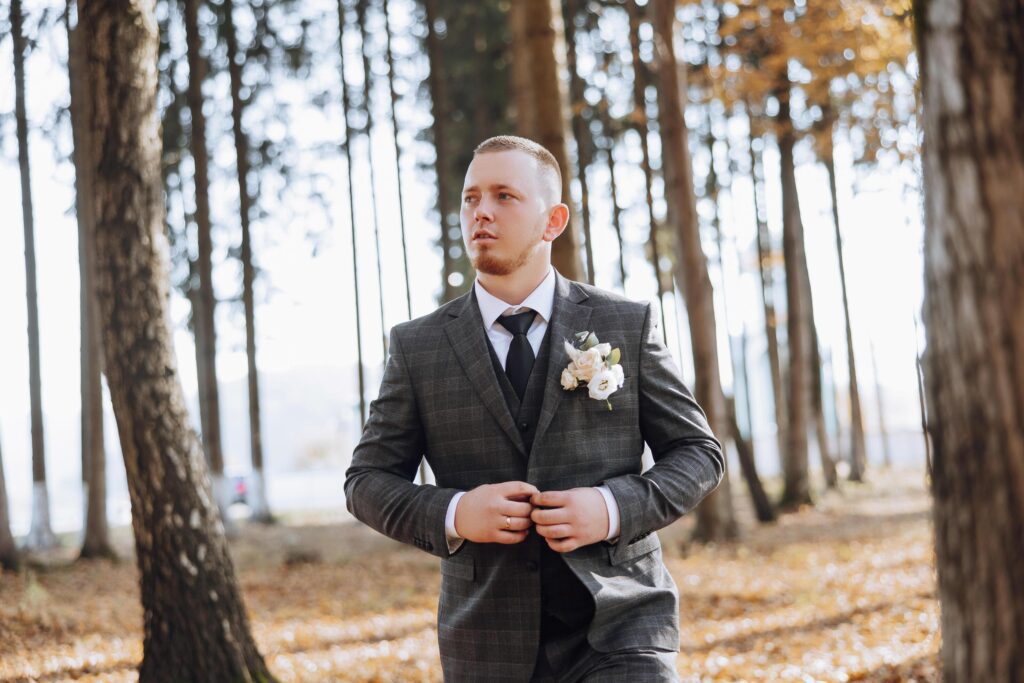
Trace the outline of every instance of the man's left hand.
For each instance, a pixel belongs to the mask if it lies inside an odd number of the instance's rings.
[[[609,519],[607,506],[604,497],[595,487],[586,487],[562,491],[550,491],[533,494],[530,502],[535,506],[531,516],[538,534],[545,538],[550,548],[561,553],[569,552],[578,548],[605,540],[609,531]]]

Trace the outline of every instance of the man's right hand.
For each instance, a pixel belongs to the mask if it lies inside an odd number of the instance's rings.
[[[461,538],[478,543],[491,543],[514,544],[524,541],[533,522],[530,518],[533,508],[529,498],[540,491],[532,485],[518,480],[496,484],[482,485],[465,493],[457,503],[455,515],[455,530]]]

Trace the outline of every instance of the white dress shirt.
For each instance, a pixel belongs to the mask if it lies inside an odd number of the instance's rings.
[[[513,337],[512,333],[497,321],[499,317],[516,314],[527,308],[536,311],[537,315],[527,333],[527,338],[533,349],[535,358],[539,353],[541,344],[551,318],[556,282],[553,268],[549,268],[546,277],[520,305],[511,305],[488,292],[476,278],[474,285],[475,293],[487,336],[499,360],[504,368]],[[452,499],[447,510],[445,524],[450,554],[454,552],[462,545],[462,539],[455,530],[455,512],[459,501],[465,492],[458,492]],[[597,486],[597,490],[602,494],[606,504],[609,520],[609,532],[605,540],[614,541],[619,536],[619,510],[611,491],[605,486]]]

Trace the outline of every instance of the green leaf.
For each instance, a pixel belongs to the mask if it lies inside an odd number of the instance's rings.
[[[606,359],[609,366],[618,364],[621,356],[620,348],[613,348]]]
[[[582,348],[586,350],[595,346],[599,343],[598,339],[594,333],[589,333],[589,335],[584,342]]]

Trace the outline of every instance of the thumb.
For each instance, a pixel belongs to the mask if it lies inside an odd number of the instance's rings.
[[[540,492],[534,485],[521,481],[511,481],[502,484],[501,495],[508,499],[521,499],[528,498]]]

